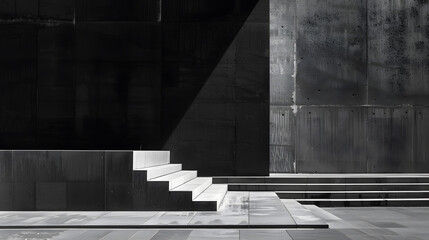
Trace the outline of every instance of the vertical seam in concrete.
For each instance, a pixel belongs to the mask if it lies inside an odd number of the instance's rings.
[[[365,0],[365,6],[366,30],[366,34],[365,32],[366,38],[366,81],[367,85],[366,94],[367,94],[366,105],[369,105],[369,70],[368,72],[369,66],[369,56],[368,52],[369,48],[368,42],[369,43],[368,39],[369,29],[369,23],[368,4],[368,0]],[[366,169],[366,173],[370,172],[369,171],[368,160],[368,134],[369,124],[367,124],[365,132],[365,151]],[[366,118],[368,119],[369,114],[368,113],[369,108],[367,108],[366,111]],[[368,120],[367,123],[369,123]]]
[[[367,94],[366,104],[369,105],[369,73],[368,69],[369,65],[369,57],[368,50],[369,52],[369,47],[368,42],[369,44],[368,37],[369,27],[369,23],[368,4],[368,0],[365,0],[365,6],[366,30],[366,34],[365,32],[366,38],[366,76],[367,90],[366,94]]]
[[[295,127],[294,134],[294,161],[293,165],[294,169],[294,173],[297,173],[298,166],[297,155],[298,151],[297,151],[298,123],[298,108],[296,98],[297,100],[297,92],[296,94],[297,89],[296,85],[297,81],[297,33],[298,10],[298,3],[296,0],[294,8],[295,12],[294,19],[294,34],[293,38],[294,44],[294,75],[293,82],[294,92],[292,102],[293,100],[293,107],[292,111],[295,119],[294,123]]]

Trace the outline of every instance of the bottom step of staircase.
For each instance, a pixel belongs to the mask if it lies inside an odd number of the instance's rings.
[[[429,198],[376,198],[372,199],[371,198],[367,199],[297,199],[295,200],[305,205],[316,205],[320,207],[362,207],[389,206],[393,207],[406,206],[429,206]]]
[[[209,187],[192,201],[197,202],[214,202],[212,203],[216,205],[216,210],[218,210],[228,190],[228,186],[225,184],[213,184]]]

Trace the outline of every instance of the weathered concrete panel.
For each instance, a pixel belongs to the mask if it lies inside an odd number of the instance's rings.
[[[296,122],[296,118],[292,108],[290,107],[271,106],[270,109],[270,173],[281,172],[295,172],[295,144]]]
[[[429,74],[429,6],[428,1],[401,1],[382,0],[378,1],[368,1],[368,46],[369,50],[368,63],[369,101],[370,104],[384,105],[389,104],[410,104],[425,105],[429,104],[429,82],[427,81]]]
[[[414,161],[410,163],[415,171],[416,172],[429,172],[429,127],[428,123],[429,115],[429,107],[420,107],[415,109],[415,133],[413,145],[414,147],[414,151],[413,158],[414,156]]]
[[[366,63],[366,0],[326,0],[320,1],[305,0],[297,2],[297,38],[296,42],[297,48],[297,75],[296,79],[297,97],[297,103],[301,105],[337,104],[339,103],[347,105],[364,104],[367,98]]]
[[[294,103],[295,77],[295,57],[296,47],[295,43],[296,31],[296,0],[270,0],[270,101],[271,105],[290,105]]]
[[[366,172],[366,133],[367,125],[366,123],[367,113],[365,108],[329,107],[302,107],[298,109],[297,122],[296,151],[296,158],[297,172],[306,173],[334,173],[338,172],[361,173]]]
[[[409,107],[372,107],[368,109],[368,135],[367,146],[368,172],[413,172],[417,170],[413,165],[413,139],[415,123],[414,120],[414,109]]]

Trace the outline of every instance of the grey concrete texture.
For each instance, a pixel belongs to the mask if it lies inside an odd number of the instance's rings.
[[[0,180],[0,210],[6,210],[103,210],[132,209],[132,185],[133,178],[132,171],[132,151],[41,151],[0,151],[0,168],[2,172]]]
[[[389,172],[429,172],[429,164],[426,145],[428,123],[424,119],[429,103],[429,24],[429,1],[393,1],[385,0],[377,1],[325,0],[321,1],[309,0],[300,1],[288,0],[284,1],[270,1],[270,150],[270,172],[366,173]]]
[[[56,229],[41,228],[37,229],[0,229],[0,239],[101,239],[127,239],[131,240],[138,239],[203,239],[270,240],[312,240],[316,239],[361,240],[420,240],[427,239],[429,234],[428,226],[429,222],[429,208],[425,207],[411,208],[392,208],[382,207],[360,208],[319,208],[308,204],[306,211],[329,223],[329,229],[248,229],[236,227],[231,229],[164,229],[157,228],[151,229],[72,229],[68,228]],[[24,213],[8,214],[1,214],[3,220],[17,223],[26,222],[31,225],[38,221],[48,225],[58,221],[65,225],[75,219],[83,224],[94,223],[100,220],[110,223],[121,221],[129,221],[133,224],[137,221],[146,222],[150,215],[130,213],[107,214],[93,213],[77,213],[73,216],[56,213],[49,216],[39,212],[31,215]],[[186,218],[186,214],[182,213],[177,219]]]

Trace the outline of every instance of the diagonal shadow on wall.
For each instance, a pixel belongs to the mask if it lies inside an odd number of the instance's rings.
[[[195,1],[195,5],[185,5],[188,1],[168,1],[163,10],[163,47],[162,104],[163,138],[164,148],[172,151],[172,161],[183,163],[185,168],[198,169],[202,175],[228,175],[245,174],[247,170],[253,174],[268,172],[264,167],[268,157],[267,143],[263,141],[268,134],[268,103],[269,89],[268,70],[269,66],[268,55],[268,1],[263,0],[241,1]],[[254,160],[254,166],[259,166],[259,170],[243,167],[239,159],[245,157],[240,153],[252,145],[258,145],[254,148],[257,153],[246,159],[250,164]]]

